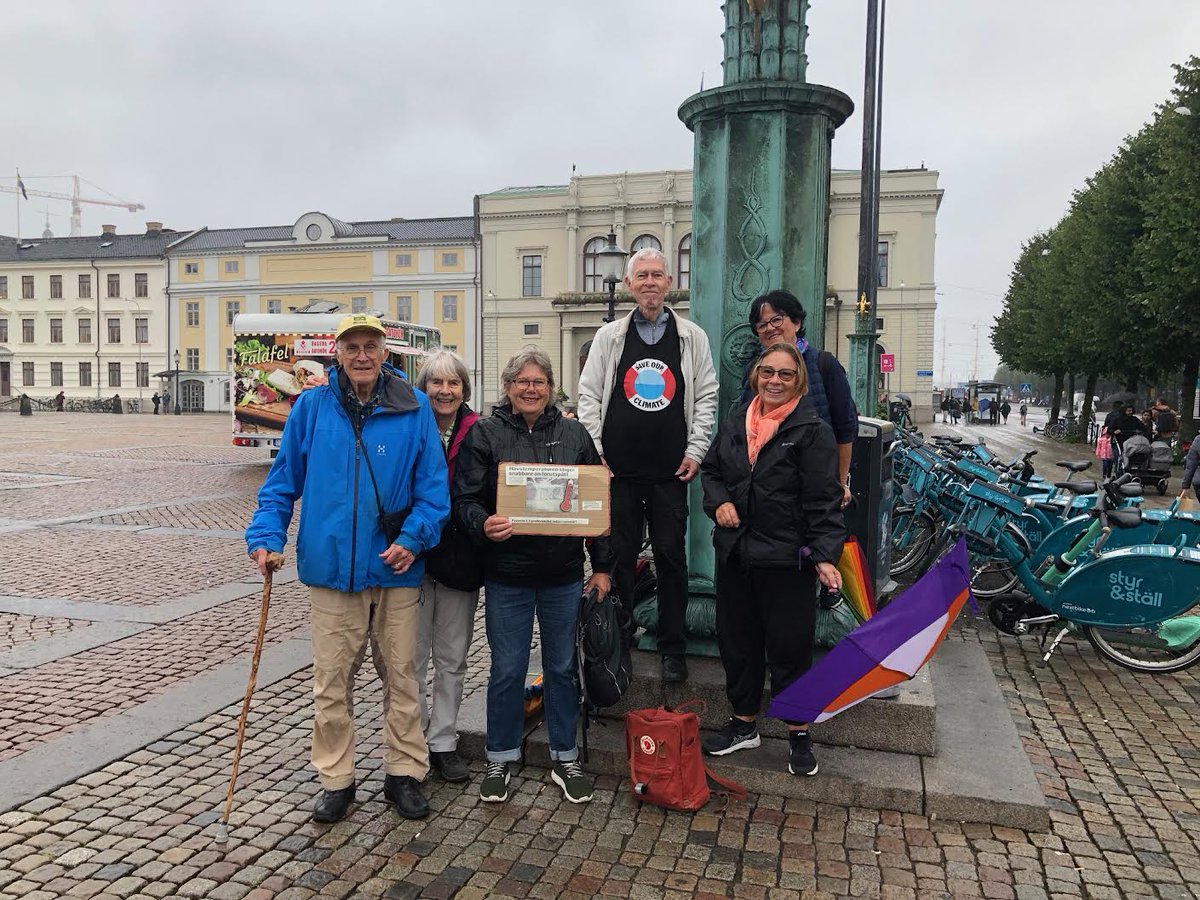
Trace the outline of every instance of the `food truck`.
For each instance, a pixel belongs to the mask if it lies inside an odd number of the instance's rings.
[[[231,378],[233,445],[270,448],[273,456],[277,452],[284,424],[293,404],[311,377],[319,381],[334,363],[335,331],[343,316],[339,313],[298,313],[238,314],[233,321],[234,341]],[[424,356],[441,345],[440,331],[436,328],[383,318],[382,323],[386,332],[387,362],[411,380],[417,375]]]

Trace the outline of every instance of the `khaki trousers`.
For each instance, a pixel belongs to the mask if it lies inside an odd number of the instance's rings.
[[[313,688],[315,710],[311,761],[325,790],[341,790],[354,783],[355,733],[353,714],[353,684],[364,658],[368,637],[372,642],[375,666],[383,684],[384,730],[384,767],[386,774],[424,779],[428,772],[428,753],[421,726],[414,661],[419,605],[419,588],[371,588],[355,594],[314,587],[310,588],[311,634],[314,661]]]

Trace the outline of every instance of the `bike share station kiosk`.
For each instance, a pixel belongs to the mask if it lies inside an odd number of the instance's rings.
[[[895,588],[895,584],[890,577],[891,522],[894,497],[893,461],[892,456],[896,443],[896,430],[893,422],[860,416],[858,420],[858,435],[855,441],[850,470],[850,486],[853,500],[844,511],[847,532],[857,538],[867,560],[877,600]]]

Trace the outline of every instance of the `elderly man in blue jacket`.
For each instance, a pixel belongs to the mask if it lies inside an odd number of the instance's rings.
[[[436,545],[450,510],[445,459],[429,400],[386,365],[385,331],[377,317],[359,314],[344,317],[336,332],[336,366],[330,370],[328,384],[302,392],[288,417],[277,457],[259,493],[257,509],[246,532],[247,549],[265,577],[268,552],[282,552],[295,501],[303,497],[296,551],[300,580],[310,587],[315,712],[311,759],[324,789],[315,804],[313,820],[332,823],[344,817],[355,797],[353,685],[369,636],[373,639],[376,666],[384,685],[384,792],[405,818],[423,818],[430,809],[419,785],[428,772],[428,753],[421,726],[414,663],[420,586],[425,564],[418,558]]]

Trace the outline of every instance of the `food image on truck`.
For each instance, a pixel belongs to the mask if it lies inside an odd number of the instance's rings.
[[[245,334],[237,336],[234,343],[234,369],[233,376],[235,432],[246,433],[281,432],[292,405],[303,390],[306,380],[315,375],[317,381],[323,378],[327,364],[333,363],[334,335]]]

